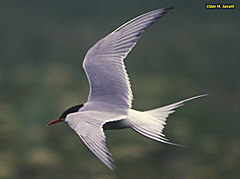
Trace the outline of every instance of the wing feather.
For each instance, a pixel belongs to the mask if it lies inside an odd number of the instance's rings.
[[[96,43],[87,53],[83,63],[83,67],[85,71],[89,81],[90,87],[90,91],[88,101],[100,101],[105,102],[116,105],[121,106],[121,108],[131,108],[133,96],[130,83],[124,64],[123,60],[135,45],[138,40],[140,36],[145,30],[148,27],[169,10],[173,8],[163,8],[146,13],[135,18],[124,24],[111,33],[107,36]]]
[[[115,170],[114,160],[111,158],[112,154],[109,151],[106,145],[106,138],[103,129],[103,125],[107,122],[116,121],[118,120],[127,118],[127,116],[96,111],[86,111],[82,112],[72,113],[67,116],[66,121],[69,125],[78,135],[84,143],[93,153],[98,159],[104,163],[107,167],[113,171]]]
[[[101,161],[109,168],[114,171],[115,169],[114,160],[110,157],[112,156],[108,149],[107,150],[106,142],[106,138],[101,124],[98,125],[100,126],[90,125],[86,125],[87,123],[88,122],[79,120],[79,123],[76,125],[72,125],[72,120],[71,120],[68,122],[71,128],[73,128],[78,135],[84,143],[93,153],[97,158]],[[82,126],[80,130],[79,127],[79,126]],[[87,136],[86,134],[87,131]]]

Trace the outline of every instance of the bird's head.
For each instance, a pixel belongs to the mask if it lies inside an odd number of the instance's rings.
[[[59,118],[52,121],[45,126],[47,126],[60,122],[64,122],[68,114],[78,112],[81,107],[83,107],[83,104],[79,104],[81,105],[78,105],[71,107],[63,112]]]

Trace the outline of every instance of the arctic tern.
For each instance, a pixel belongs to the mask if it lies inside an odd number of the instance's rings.
[[[173,113],[175,108],[182,106],[184,102],[186,102],[206,95],[201,95],[189,98],[173,104],[158,108],[146,111],[139,111],[132,109],[132,104],[133,96],[128,76],[123,61],[134,46],[144,31],[148,27],[174,7],[167,8],[157,9],[141,15],[127,22],[105,37],[97,42],[87,53],[83,62],[83,66],[89,82],[90,88],[90,92],[86,103],[74,106],[64,111],[60,117],[47,124],[47,126],[59,122],[66,122],[74,130],[89,149],[110,169],[114,171],[116,168],[110,152],[106,146],[104,130],[130,128],[143,135],[151,139],[168,144],[178,145],[170,142],[163,133],[164,125],[169,114]]]

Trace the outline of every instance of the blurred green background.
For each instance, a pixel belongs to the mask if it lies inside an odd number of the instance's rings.
[[[236,3],[236,9],[230,10],[210,10],[205,8],[206,1],[128,0],[90,0],[86,1],[80,0],[44,0],[40,1],[2,0],[0,4],[0,153],[0,178],[127,178],[178,178],[182,179],[191,178],[197,179],[220,178],[240,178],[240,124],[239,120],[240,92],[240,49],[240,20],[239,1],[211,1],[211,3]],[[115,175],[108,169],[89,151],[70,127],[63,123],[48,127],[44,125],[58,117],[67,108],[73,105],[86,102],[89,88],[86,76],[82,68],[82,62],[87,51],[95,42],[103,37],[125,22],[138,15],[151,10],[171,6],[176,7],[148,29],[125,61],[133,89],[134,97],[133,105],[135,109],[146,110],[166,105],[191,96],[208,93],[209,96],[187,103],[170,116],[165,131],[166,136],[173,142],[181,144],[188,147],[179,147],[162,144],[146,138],[129,129],[114,131],[106,131],[107,144],[119,170]]]

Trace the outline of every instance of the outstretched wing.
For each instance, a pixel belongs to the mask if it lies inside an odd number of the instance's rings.
[[[135,18],[126,23],[118,28],[110,34],[101,40],[96,43],[87,53],[83,63],[83,67],[87,75],[89,81],[90,87],[90,91],[88,101],[100,101],[105,102],[116,105],[121,106],[121,108],[131,108],[133,96],[131,89],[130,82],[123,61],[124,59],[134,46],[142,33],[143,33],[145,29],[153,23],[165,13],[172,8],[163,8],[146,13]]]
[[[96,156],[98,158],[110,169],[113,171],[115,170],[114,160],[110,157],[112,156],[108,149],[106,145],[106,138],[103,129],[103,125],[107,122],[115,121],[126,118],[127,117],[122,115],[108,114],[104,113],[106,112],[102,112],[84,111],[86,112],[81,112],[69,114],[67,117],[66,122],[68,122],[69,126],[75,131],[84,143]],[[101,118],[102,116],[102,119],[98,119]]]
[[[84,143],[97,157],[98,158],[109,168],[114,171],[116,167],[115,166],[113,163],[114,163],[114,161],[111,157],[112,155],[109,151],[106,145],[106,139],[102,126],[91,126],[86,123],[84,124],[80,124],[83,125],[85,132],[87,129],[87,136],[86,134],[82,134],[82,132],[78,130],[78,132],[76,131],[79,136]],[[90,131],[92,132],[89,132]]]

